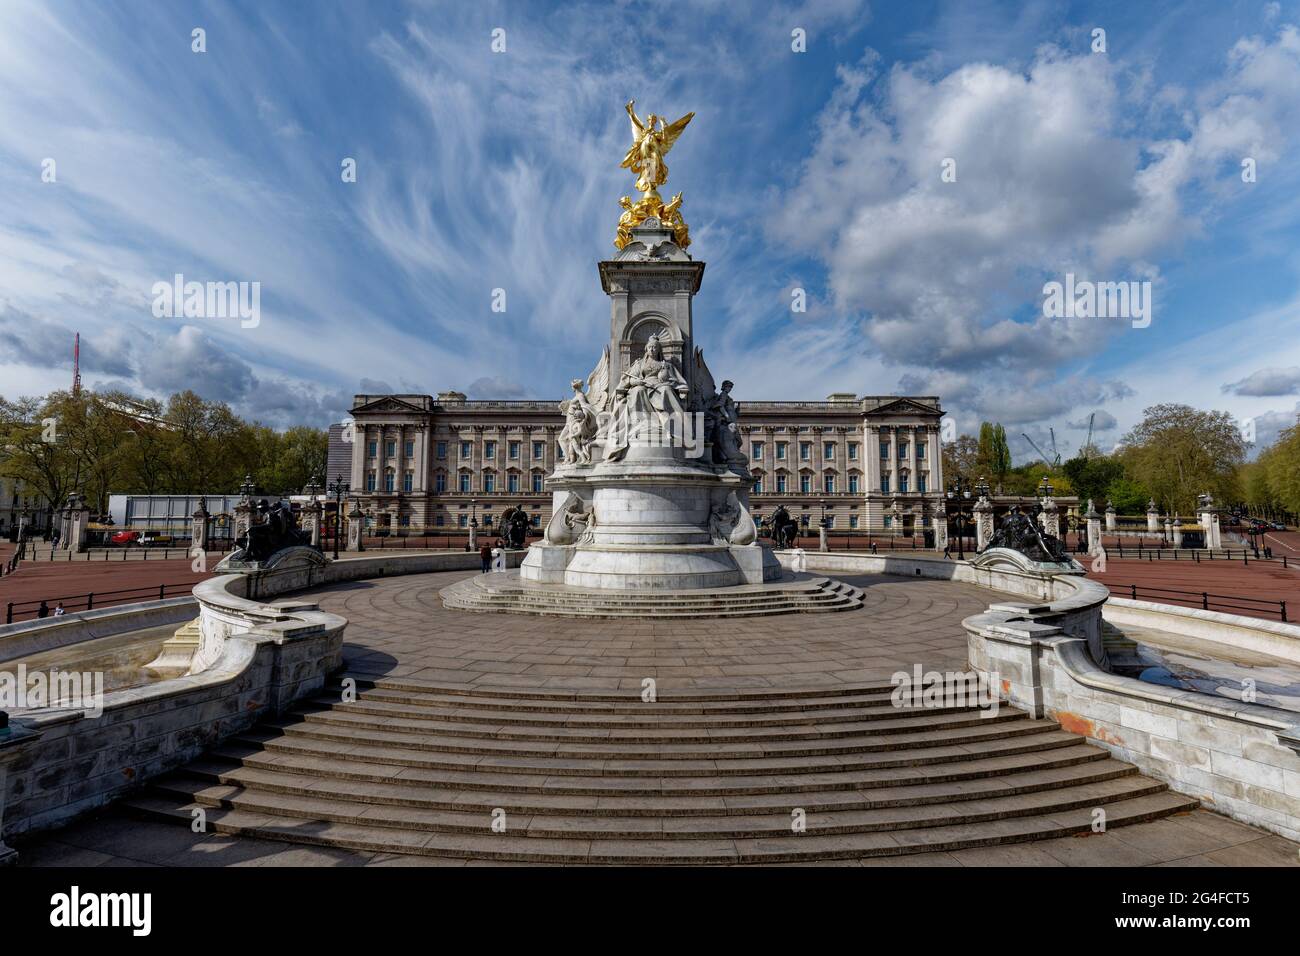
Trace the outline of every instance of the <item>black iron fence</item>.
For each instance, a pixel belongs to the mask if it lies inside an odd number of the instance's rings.
[[[1122,591],[1133,600],[1140,600],[1142,594],[1151,595],[1154,602],[1186,605],[1212,611],[1245,611],[1257,614],[1264,611],[1279,614],[1281,623],[1288,622],[1286,601],[1249,598],[1237,595],[1222,595],[1133,584],[1115,584],[1107,582],[1112,592]]]
[[[87,593],[74,595],[50,597],[21,602],[8,602],[6,607],[5,624],[13,623],[23,617],[36,618],[52,616],[59,605],[66,611],[92,610],[101,607],[155,600],[163,600],[170,594],[174,597],[180,594],[189,594],[195,585],[193,581]]]

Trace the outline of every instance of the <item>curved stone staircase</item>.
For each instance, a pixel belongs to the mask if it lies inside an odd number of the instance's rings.
[[[636,694],[454,689],[393,677],[366,686],[352,703],[341,703],[337,685],[281,720],[247,731],[126,801],[136,812],[189,825],[197,808],[205,809],[209,831],[336,847],[443,857],[550,863],[741,864],[878,857],[1043,839],[1090,831],[1095,807],[1105,807],[1108,828],[1144,821],[1198,806],[1058,726],[1003,706],[994,717],[969,708],[898,709],[891,704],[889,685],[765,692],[674,692],[644,704]],[[791,829],[798,809],[805,813],[806,832]]]
[[[517,572],[475,575],[444,588],[439,593],[445,607],[461,610],[603,618],[676,618],[748,617],[805,612],[826,612],[859,609],[864,603],[861,589],[829,578],[804,576],[758,585],[743,585],[725,588],[666,591],[640,591],[533,584],[521,581]]]

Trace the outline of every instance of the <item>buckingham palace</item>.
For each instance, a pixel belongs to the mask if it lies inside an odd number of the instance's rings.
[[[332,429],[331,462],[349,461],[352,495],[377,533],[453,533],[472,524],[491,529],[507,507],[523,507],[539,530],[549,518],[553,497],[545,485],[561,454],[556,440],[564,423],[558,400],[468,400],[463,393],[448,391],[434,396],[413,394],[355,395],[350,422]],[[740,429],[754,482],[751,500],[756,520],[782,504],[803,527],[815,529],[824,517],[831,532],[910,536],[930,531],[944,506],[939,427],[942,413],[938,397],[862,396],[836,392],[823,401],[739,401]]]

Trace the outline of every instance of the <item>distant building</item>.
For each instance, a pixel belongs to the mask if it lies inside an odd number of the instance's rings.
[[[447,391],[435,397],[415,394],[356,395],[351,412],[353,428],[331,427],[331,479],[335,474],[335,457],[349,450],[352,494],[378,530],[448,532],[466,529],[474,516],[482,527],[491,527],[507,506],[523,506],[535,528],[549,520],[552,498],[544,479],[555,467],[558,452],[556,440],[564,422],[556,401],[470,401],[461,392]],[[942,411],[937,397],[858,396],[840,392],[818,402],[739,401],[741,431],[755,481],[751,503],[757,518],[762,518],[782,503],[800,523],[815,529],[822,516],[822,502],[832,531],[909,535],[930,531],[944,504],[939,428]]]
[[[16,535],[18,526],[24,525],[34,533],[41,533],[49,526],[50,502],[21,479],[0,476],[0,535],[9,536],[11,532]]]

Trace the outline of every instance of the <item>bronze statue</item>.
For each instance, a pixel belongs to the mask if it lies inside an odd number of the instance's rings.
[[[1017,505],[1004,517],[999,527],[991,537],[981,553],[991,548],[1000,547],[1017,551],[1034,561],[1049,563],[1071,563],[1070,559],[1063,543],[1055,536],[1042,532],[1031,517],[1023,513]]]

